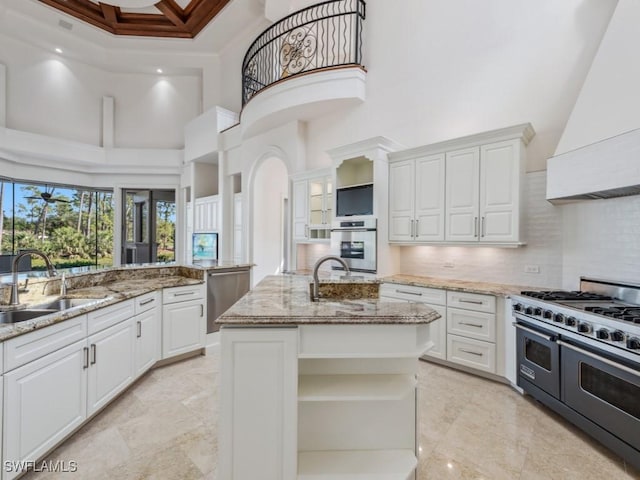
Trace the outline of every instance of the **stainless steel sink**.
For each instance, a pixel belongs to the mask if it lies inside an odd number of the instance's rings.
[[[39,308],[34,308],[32,309],[16,310],[0,312],[0,324],[7,324],[16,323],[36,318],[56,312],[57,310],[53,309]]]
[[[55,311],[60,311],[84,305],[100,301],[102,299],[88,298],[59,298],[46,304],[40,305],[36,308],[51,309]]]

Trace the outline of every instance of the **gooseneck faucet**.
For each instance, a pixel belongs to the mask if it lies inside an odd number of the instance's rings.
[[[318,272],[319,268],[323,263],[327,261],[334,260],[342,264],[345,270],[346,275],[350,275],[350,270],[346,262],[341,258],[337,256],[328,255],[320,258],[315,264],[313,270],[313,279],[314,283],[313,294],[313,300],[315,301],[319,300],[319,283]]]
[[[23,250],[14,257],[12,264],[12,272],[11,297],[10,306],[16,306],[20,305],[18,291],[18,265],[21,258],[28,255],[37,255],[44,259],[47,269],[49,277],[55,277],[57,273],[48,256],[42,251],[34,249]]]

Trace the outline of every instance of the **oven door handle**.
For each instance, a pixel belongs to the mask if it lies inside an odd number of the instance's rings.
[[[581,354],[589,357],[604,363],[615,368],[623,371],[632,375],[636,377],[640,377],[640,372],[621,364],[600,356],[578,347],[572,344],[565,342],[561,340],[556,341],[557,344],[575,351]]]
[[[525,327],[522,325],[515,322],[511,324],[517,328],[544,339],[545,340],[551,342],[557,342],[557,336],[554,335],[550,336],[537,331],[530,328]]]

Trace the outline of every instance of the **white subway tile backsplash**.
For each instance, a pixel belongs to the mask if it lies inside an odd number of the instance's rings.
[[[526,246],[514,248],[434,246],[420,246],[402,247],[401,261],[399,271],[408,274],[536,286],[547,288],[559,287],[562,282],[562,211],[546,201],[546,171],[527,173],[525,181],[525,234]],[[524,273],[527,265],[539,266],[539,273]],[[453,268],[445,267],[445,263],[453,263]]]

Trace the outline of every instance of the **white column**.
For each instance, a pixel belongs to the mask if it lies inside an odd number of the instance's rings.
[[[6,111],[7,87],[6,78],[7,68],[5,64],[0,64],[0,127],[6,127]]]
[[[115,129],[115,106],[114,97],[104,96],[103,99],[103,107],[102,142],[104,148],[113,148],[115,145],[114,139],[115,135],[114,131]]]

